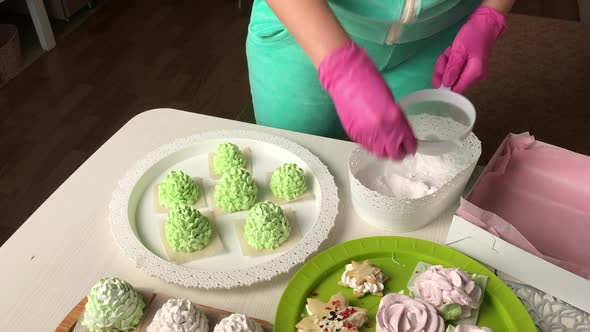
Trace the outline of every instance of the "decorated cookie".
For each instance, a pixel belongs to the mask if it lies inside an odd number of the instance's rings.
[[[270,180],[270,188],[274,196],[286,201],[290,201],[298,198],[304,194],[307,188],[304,170],[296,164],[290,163],[286,163],[274,171]]]
[[[344,296],[341,291],[331,297],[329,301],[325,303],[317,299],[312,298],[308,298],[306,308],[309,315],[299,322],[295,327],[301,332],[314,332],[318,331],[327,332],[345,332],[358,331],[361,326],[367,321],[367,309],[357,307],[349,306],[348,300]]]
[[[431,266],[427,265],[416,271],[417,275],[409,287],[414,295],[421,298],[436,307],[439,312],[446,321],[454,321],[474,316],[477,316],[477,310],[482,302],[483,292],[481,287],[477,285],[473,278],[466,272],[458,268],[448,268],[438,265]]]
[[[233,314],[221,320],[214,328],[214,332],[264,332],[261,326],[256,322],[248,318],[242,314]]]
[[[178,205],[193,205],[199,198],[201,194],[200,189],[193,181],[190,176],[179,170],[168,173],[159,187],[158,197],[161,205],[169,209],[170,209]]]
[[[248,172],[242,168],[235,167],[228,170],[224,173],[214,189],[214,198],[217,206],[221,209],[227,212],[233,212],[247,210],[251,208],[256,202],[258,190],[256,184]]]
[[[206,315],[201,311],[189,300],[185,298],[183,299],[170,299],[157,311],[151,323],[147,328],[147,332],[209,332],[209,323]]]
[[[92,332],[103,332],[126,331],[137,327],[140,323],[144,314],[145,303],[141,295],[127,282],[118,278],[102,278],[92,288],[87,296],[88,300],[85,306],[85,310],[82,321],[82,325]]]
[[[203,215],[197,210],[191,206],[185,205],[180,205],[173,208],[168,214],[166,222],[164,227],[166,238],[170,247],[176,252],[183,252],[187,253],[196,251],[202,249],[208,245],[211,239],[212,229],[210,222],[207,217]]]
[[[437,310],[429,303],[421,299],[414,298],[401,294],[393,293],[385,296],[381,299],[376,317],[377,323],[377,332],[412,332],[417,331],[442,332],[446,331],[443,319],[439,316]]]
[[[244,168],[246,167],[246,160],[244,156],[238,147],[238,146],[232,143],[227,142],[219,145],[216,150],[213,159],[213,169],[215,174],[221,176],[228,170],[233,167]]]
[[[384,283],[388,278],[380,269],[374,266],[366,259],[362,264],[355,261],[346,265],[345,271],[342,275],[341,280],[337,283],[343,286],[353,288],[353,293],[355,297],[362,297],[367,293],[379,296],[383,296]]]
[[[285,242],[289,237],[291,230],[291,226],[280,206],[272,202],[267,201],[258,203],[252,207],[248,213],[244,229],[244,235],[249,245],[254,248],[259,250],[268,249],[275,249]]]
[[[468,325],[460,324],[455,327],[451,325],[447,326],[446,332],[493,332],[490,328],[484,327],[480,327],[472,325]]]

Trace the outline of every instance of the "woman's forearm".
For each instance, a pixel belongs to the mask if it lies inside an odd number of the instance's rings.
[[[516,0],[484,0],[481,5],[485,5],[494,8],[500,12],[504,14],[508,14],[512,8]]]
[[[336,18],[325,0],[267,0],[267,2],[277,16],[298,42],[316,67],[317,68],[323,59],[335,49],[339,47],[350,39]]]

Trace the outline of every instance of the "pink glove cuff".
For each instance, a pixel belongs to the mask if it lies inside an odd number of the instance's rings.
[[[498,39],[503,33],[506,27],[506,17],[496,9],[490,6],[482,5],[475,10],[469,19],[473,19],[477,16],[483,17],[483,18],[490,27],[493,27],[493,31],[495,32],[495,38]]]
[[[358,46],[353,40],[349,40],[322,60],[318,68],[318,75],[322,86],[330,93],[336,86],[337,82],[348,82],[345,76],[350,76],[355,75],[354,70],[374,71],[374,74],[381,75],[364,48]]]

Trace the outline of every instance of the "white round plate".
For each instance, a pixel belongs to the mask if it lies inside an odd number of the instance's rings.
[[[124,254],[133,260],[138,267],[152,276],[187,287],[210,288],[229,288],[248,285],[271,278],[279,274],[287,272],[293,267],[303,262],[308,256],[317,251],[321,243],[326,240],[334,224],[338,208],[337,188],[333,177],[326,166],[308,150],[293,142],[273,135],[250,131],[219,131],[199,134],[177,140],[150,153],[126,173],[113,194],[109,209],[113,235]],[[209,155],[220,144],[227,141],[251,150],[252,174],[261,192],[267,186],[268,176],[276,167],[288,162],[296,163],[306,171],[309,191],[313,193],[313,197],[281,205],[286,209],[293,210],[302,239],[290,248],[263,256],[248,257],[242,254],[238,237],[233,222],[236,218],[244,220],[247,213],[215,216],[217,231],[225,247],[225,252],[196,260],[180,265],[168,261],[161,238],[161,223],[167,216],[154,210],[154,188],[170,170],[181,169],[193,177],[201,177],[205,191],[212,191],[216,180],[209,176]]]

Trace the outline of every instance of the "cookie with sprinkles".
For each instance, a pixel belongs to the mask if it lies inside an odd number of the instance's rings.
[[[320,300],[312,298],[308,298],[306,308],[309,315],[300,321],[296,326],[299,332],[349,332],[358,331],[367,320],[367,309],[350,306],[347,300],[341,291],[331,297],[327,303]]]
[[[353,295],[358,298],[363,297],[365,294],[370,293],[374,295],[383,297],[384,283],[389,278],[380,269],[371,264],[370,260],[365,260],[362,264],[354,261],[346,265],[345,270],[340,279],[338,284],[345,287],[349,287],[353,289]]]

